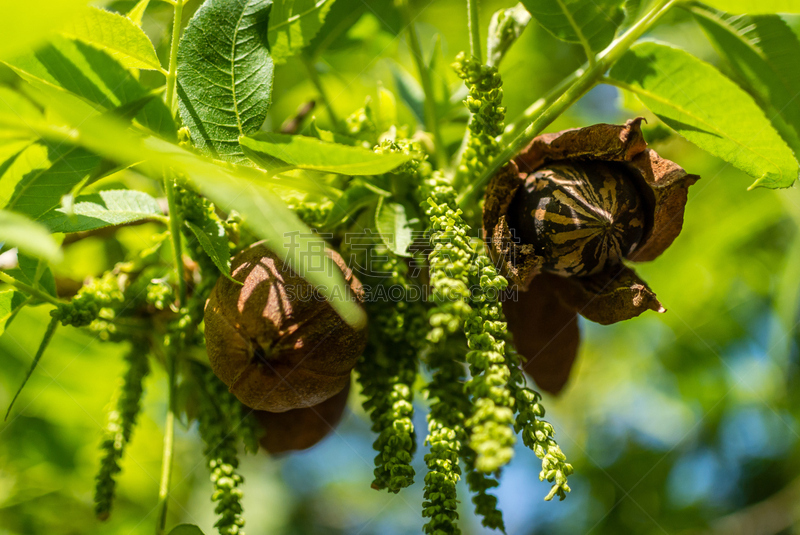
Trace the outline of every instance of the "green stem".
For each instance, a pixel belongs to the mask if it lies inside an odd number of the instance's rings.
[[[1,271],[0,272],[0,281],[10,285],[17,289],[43,301],[50,303],[56,306],[63,304],[64,302],[34,287],[22,282],[15,278]]]
[[[659,0],[654,7],[635,24],[601,53],[594,64],[588,67],[584,66],[569,77],[572,81],[560,95],[553,102],[543,109],[522,132],[509,142],[502,145],[503,149],[487,166],[483,173],[463,191],[458,200],[459,204],[465,203],[495,175],[500,168],[508,162],[559,116],[601,80],[605,72],[628,51],[635,41],[654,25],[654,24],[680,0]],[[565,86],[563,82],[558,87]],[[533,107],[539,108],[535,103]]]
[[[181,251],[181,229],[182,221],[178,211],[177,204],[175,198],[175,181],[170,171],[165,171],[164,182],[164,187],[169,209],[169,227],[172,244],[173,254],[173,258],[179,291],[178,302],[179,307],[184,305],[186,301],[187,290]]]
[[[330,120],[335,130],[339,123],[330,101],[329,100],[319,77],[316,67],[312,59],[309,58],[303,54],[300,54],[308,72],[311,81],[317,91],[319,97],[327,111]]]
[[[468,14],[468,24],[470,36],[470,47],[471,55],[478,60],[479,63],[483,63],[480,40],[480,29],[478,21],[478,0],[467,0]]]
[[[159,490],[159,515],[156,527],[156,535],[164,535],[166,527],[174,449],[174,430],[176,395],[176,366],[177,352],[174,347],[170,347],[167,357],[168,389],[168,410],[166,415],[162,457],[162,466]],[[173,171],[165,169],[164,176],[164,187],[168,202],[169,224],[177,282],[179,290],[178,303],[179,308],[185,304],[187,291],[181,250],[181,220],[175,199],[175,181]],[[176,0],[174,4],[174,14],[168,76],[166,82],[166,103],[175,115],[175,93],[177,70],[177,55],[181,32],[183,4],[187,0]]]
[[[438,167],[443,168],[447,166],[448,160],[437,118],[433,88],[429,70],[425,64],[418,35],[415,28],[411,14],[408,0],[402,0],[401,5],[401,11],[407,31],[407,35],[411,52],[419,73],[420,80],[425,97],[424,108],[426,128],[433,136],[435,148],[435,155]]]
[[[168,381],[168,408],[165,423],[162,457],[162,466],[159,490],[159,500],[158,504],[159,514],[156,530],[156,535],[161,535],[165,534],[173,459],[174,447],[174,432],[176,389],[175,373],[176,359],[174,348],[170,348],[167,353]]]
[[[174,106],[173,104],[176,86],[178,45],[179,45],[181,30],[183,5],[186,0],[176,0],[174,4],[174,16],[169,61],[169,69],[166,78],[166,92],[165,101],[168,107],[174,112]]]

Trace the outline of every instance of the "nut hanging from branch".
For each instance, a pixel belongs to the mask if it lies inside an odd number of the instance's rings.
[[[525,368],[543,389],[556,394],[565,385],[578,348],[577,313],[600,324],[610,324],[637,316],[646,310],[665,311],[654,292],[623,261],[648,261],[657,258],[681,232],[688,187],[700,179],[648,148],[641,131],[641,117],[620,125],[601,124],[539,136],[493,178],[487,188],[483,214],[483,231],[490,257],[515,286],[517,294],[502,304],[519,352],[527,359]]]
[[[239,285],[221,276],[211,293],[205,309],[205,333],[208,356],[213,371],[242,403],[257,410],[280,412],[317,405],[339,393],[349,384],[351,371],[366,344],[367,334],[366,328],[355,329],[340,318],[331,305],[315,292],[311,284],[292,271],[281,259],[259,242],[242,252],[232,260],[231,277],[244,284]],[[361,302],[363,288],[337,253],[327,248],[326,253],[341,270],[349,286],[353,298]]]

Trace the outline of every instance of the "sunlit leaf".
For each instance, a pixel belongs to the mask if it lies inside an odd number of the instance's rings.
[[[745,13],[750,14],[790,13],[800,13],[800,3],[796,0],[705,0],[704,3],[721,10],[724,10],[731,13],[741,14]]]
[[[665,123],[691,142],[728,162],[756,178],[754,186],[777,187],[789,187],[798,177],[798,164],[789,148],[751,97],[712,66],[679,49],[653,42],[643,42],[633,46],[611,70],[610,75],[620,86],[635,93],[643,103]]]
[[[62,196],[70,192],[72,188],[97,170],[102,162],[102,158],[82,148],[59,143],[39,142],[31,145],[19,154],[0,177],[0,207],[20,213],[36,219],[60,205]]]
[[[16,401],[19,395],[36,368],[43,354],[50,342],[59,322],[57,318],[53,317],[50,321],[38,349],[29,369],[18,389],[15,393],[9,405],[4,419],[7,420]]]
[[[18,312],[26,303],[27,298],[24,294],[14,290],[5,290],[0,292],[0,335],[3,334],[7,326],[11,323]]]
[[[134,134],[111,117],[102,116],[71,125],[77,136],[66,135],[81,146],[121,165],[129,165],[139,162],[138,170],[155,178],[162,177],[164,168],[170,168],[194,182],[198,189],[222,211],[236,210],[242,215],[248,228],[258,237],[264,240],[268,247],[283,257],[294,270],[305,278],[330,300],[333,307],[350,324],[363,324],[364,318],[363,311],[354,302],[341,297],[349,295],[348,287],[333,263],[318,246],[319,239],[270,189],[262,174],[254,168],[227,169],[210,160],[155,137],[142,138]],[[60,125],[51,125],[44,119],[37,121],[23,121],[14,116],[0,114],[0,126],[12,126],[22,133],[34,132],[52,141],[64,141],[65,131]],[[69,118],[69,110],[58,108],[59,114]],[[48,103],[57,107],[63,104],[54,100]]]
[[[131,20],[135,25],[141,27],[144,14],[148,6],[149,6],[150,0],[141,0],[126,14],[127,18]]]
[[[276,64],[280,64],[309,44],[323,25],[326,16],[335,0],[274,0],[269,17],[269,41],[272,58]]]
[[[796,155],[800,155],[800,99],[795,97],[800,84],[800,40],[783,18],[776,15],[734,16],[696,5],[693,12],[701,26],[734,73],[738,83],[752,95],[772,120],[774,126],[793,149]]]
[[[61,257],[59,246],[50,235],[46,228],[22,215],[4,210],[0,210],[0,240],[7,248],[16,247],[22,252],[35,257],[45,259],[52,262],[58,262]]]
[[[261,132],[252,137],[243,137],[240,141],[247,155],[254,161],[265,169],[278,168],[287,165],[303,169],[351,175],[375,175],[389,172],[409,160],[408,156],[398,153],[377,153],[365,148],[325,142],[315,138],[303,136],[292,136],[274,133]]]
[[[72,207],[71,213],[67,213],[63,208],[57,208],[43,215],[39,220],[44,225],[52,232],[66,233],[87,231],[114,225],[119,225],[147,219],[156,219],[163,220],[164,216],[160,206],[156,200],[146,193],[133,190],[108,190],[77,197]]]
[[[220,222],[206,218],[205,225],[201,227],[189,221],[184,222],[196,237],[200,245],[222,274],[237,284],[242,284],[230,277],[230,257],[229,240],[226,231]]]
[[[0,3],[0,37],[0,60],[5,60],[23,51],[31,49],[54,32],[59,30],[64,24],[83,10],[88,0],[5,0]]]
[[[144,88],[127,69],[105,52],[85,43],[61,37],[57,37],[35,51],[30,51],[7,60],[7,64],[35,87],[45,90],[54,88],[72,93],[101,111],[115,109],[151,96],[150,91]],[[169,139],[175,138],[175,126],[170,112],[161,99],[151,98],[134,117],[144,126]]]
[[[238,142],[240,136],[256,133],[264,121],[271,102],[273,67],[267,37],[271,0],[217,0],[205,2],[197,11],[182,36],[178,53],[178,93],[180,114],[191,135],[195,147],[205,154],[239,163],[245,163],[246,159]]]
[[[79,17],[74,18],[62,28],[62,33],[70,37],[78,39],[102,49],[108,53],[124,66],[133,69],[161,69],[161,65],[151,41],[141,28],[127,17],[98,8],[91,7],[84,10]]]
[[[522,0],[523,4],[541,26],[556,37],[566,42],[580,44],[589,56],[607,47],[614,38],[617,30],[625,16],[622,6],[622,0]]]
[[[409,224],[406,214],[405,208],[402,204],[381,199],[376,210],[376,227],[384,244],[395,254],[401,256],[408,256],[408,249],[413,241],[413,230]]]
[[[194,173],[192,180],[203,194],[213,201],[218,208],[224,211],[235,210],[243,216],[247,225],[255,235],[264,240],[266,246],[277,253],[324,295],[342,318],[352,325],[361,325],[365,320],[363,311],[349,298],[350,294],[341,274],[328,257],[321,253],[323,240],[300,221],[294,213],[288,210],[281,200],[264,186],[255,181],[223,175],[213,177]]]
[[[18,252],[17,257],[18,267],[5,271],[16,279],[35,288],[39,289],[48,294],[55,297],[56,293],[55,279],[46,259],[38,258],[31,256],[22,252]],[[36,304],[42,301],[34,300]]]

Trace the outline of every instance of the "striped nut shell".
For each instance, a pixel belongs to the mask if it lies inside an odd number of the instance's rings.
[[[542,259],[541,270],[564,276],[584,276],[601,272],[608,266],[618,264],[634,250],[644,235],[646,219],[643,201],[627,168],[622,163],[595,161],[564,161],[550,164],[528,175],[523,186],[519,188],[508,210],[508,226],[520,241],[531,244]]]

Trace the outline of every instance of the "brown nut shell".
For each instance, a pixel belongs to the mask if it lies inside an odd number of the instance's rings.
[[[205,311],[205,331],[207,350],[212,369],[242,403],[254,409],[280,412],[317,405],[342,391],[349,383],[350,373],[366,344],[367,334],[366,328],[355,329],[342,320],[328,302],[314,292],[312,285],[296,274],[279,258],[260,242],[238,254],[232,261],[232,277],[243,284],[239,285],[221,276],[210,295]],[[359,300],[362,293],[361,285],[336,252],[328,250],[328,255],[342,271],[354,297]]]
[[[310,407],[295,409],[279,413],[263,411],[254,411],[254,416],[265,432],[259,440],[260,446],[270,454],[278,454],[287,452],[307,449],[317,444],[330,434],[339,423],[345,411],[350,390],[349,380],[344,389],[339,393],[317,405]]]

